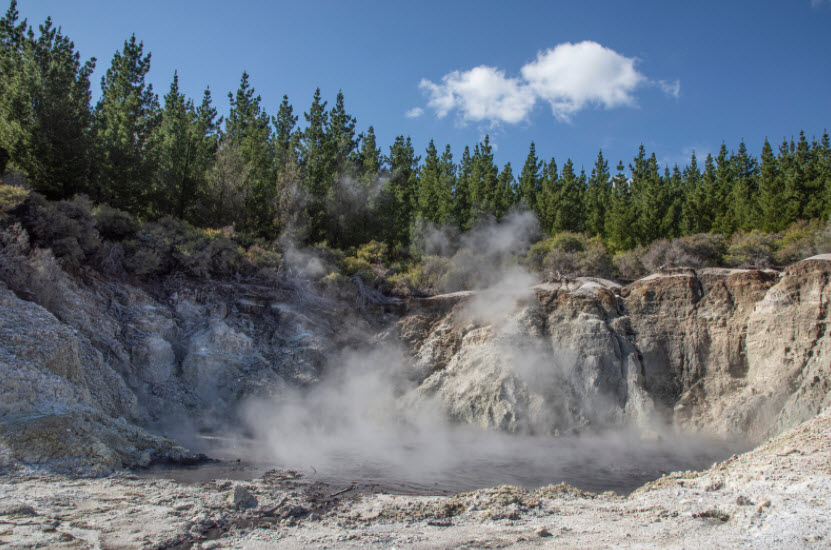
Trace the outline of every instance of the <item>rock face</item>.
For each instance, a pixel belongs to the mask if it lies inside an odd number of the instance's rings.
[[[70,277],[43,251],[15,256],[0,250],[0,471],[22,462],[60,471],[98,473],[125,466],[146,466],[154,462],[188,461],[195,459],[170,439],[151,434],[162,432],[176,438],[234,423],[239,402],[247,397],[278,394],[286,387],[316,382],[326,357],[370,330],[362,316],[344,309],[343,305],[309,294],[306,288],[287,285],[276,287],[239,283],[165,284],[149,290],[114,281],[103,281],[96,277]]]
[[[413,387],[399,398],[402,407],[437,403],[450,418],[490,429],[539,434],[559,434],[632,425],[650,432],[667,426],[759,440],[809,419],[831,403],[831,337],[828,333],[831,261],[820,257],[795,264],[783,272],[705,269],[662,272],[625,286],[593,278],[545,283],[531,288],[502,287],[491,292],[465,292],[413,301],[396,314],[367,310],[316,295],[313,288],[291,280],[271,286],[239,282],[162,281],[142,288],[90,274],[66,275],[44,251],[0,251],[0,470],[21,463],[62,470],[101,472],[120,467],[190,459],[185,450],[157,432],[176,437],[237,423],[238,405],[251,396],[279,398],[285,390],[316,383],[339,349],[383,341],[408,348],[407,378]]]
[[[448,301],[444,310],[435,306],[441,298],[433,298],[429,308],[418,307],[399,323],[400,336],[412,348],[414,373],[421,383],[409,399],[438,399],[453,419],[495,429],[550,433],[633,424],[647,429],[665,425],[757,441],[810,419],[831,402],[829,314],[831,263],[825,259],[810,259],[793,265],[780,274],[770,271],[712,269],[671,271],[650,276],[622,288],[590,278],[539,285],[503,312],[500,320],[471,318],[475,300],[494,301],[487,293]]]

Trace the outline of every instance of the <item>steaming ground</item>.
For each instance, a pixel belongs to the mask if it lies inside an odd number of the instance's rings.
[[[330,363],[321,381],[305,389],[287,389],[279,396],[249,401],[243,408],[244,428],[196,438],[189,445],[223,462],[187,469],[154,469],[143,475],[195,482],[221,478],[251,480],[272,469],[297,471],[309,483],[322,482],[338,486],[353,484],[364,492],[433,495],[452,494],[505,484],[532,489],[562,482],[593,492],[613,491],[624,494],[671,471],[703,469],[750,446],[739,442],[652,432],[646,437],[636,429],[625,427],[600,433],[553,437],[503,433],[451,422],[437,401],[407,399],[415,387],[404,353],[394,345],[380,344],[368,349],[346,351]]]
[[[701,470],[736,453],[746,451],[750,446],[700,437],[669,437],[651,440],[640,439],[637,434],[624,432],[556,438],[509,435],[472,429],[459,428],[444,433],[440,441],[424,433],[403,434],[395,440],[377,441],[370,449],[332,439],[318,446],[318,452],[313,458],[308,449],[298,448],[295,453],[290,446],[278,451],[263,441],[225,438],[207,438],[202,450],[222,461],[190,468],[157,468],[141,473],[142,477],[171,479],[188,483],[219,479],[253,480],[271,470],[294,471],[308,483],[321,482],[337,486],[353,485],[362,492],[422,495],[448,495],[501,485],[511,485],[531,489],[564,482],[585,491],[627,494],[646,483],[672,471]]]

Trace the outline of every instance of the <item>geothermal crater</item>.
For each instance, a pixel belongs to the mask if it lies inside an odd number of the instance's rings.
[[[346,530],[360,539],[378,526],[391,530],[385,542],[407,543],[400,521],[423,522],[426,530],[456,525],[466,537],[483,521],[509,520],[527,526],[559,511],[580,526],[580,514],[600,520],[616,509],[632,522],[643,508],[679,524],[679,514],[702,523],[690,528],[706,540],[717,525],[735,542],[770,523],[762,520],[775,499],[799,485],[794,501],[777,509],[794,538],[758,540],[820,543],[828,521],[819,519],[828,505],[828,408],[831,385],[829,313],[831,263],[825,256],[805,260],[780,271],[681,268],[658,273],[624,286],[600,279],[553,280],[537,285],[520,275],[483,290],[409,300],[328,298],[303,278],[287,278],[277,285],[232,282],[211,284],[176,280],[146,288],[98,278],[77,279],[36,258],[2,258],[0,376],[0,469],[0,516],[39,514],[70,526],[61,532],[80,541],[91,532],[114,543],[137,544],[117,519],[135,508],[118,505],[107,528],[90,519],[84,526],[59,513],[60,501],[83,495],[95,504],[129,491],[135,503],[156,503],[157,510],[141,512],[159,527],[139,531],[156,545],[192,545],[218,537],[259,537],[261,528],[277,529],[268,540],[333,541]],[[658,477],[627,499],[594,496],[583,491],[627,493]],[[100,476],[129,469],[142,473],[75,482],[68,476]],[[512,526],[487,535],[522,542]],[[188,469],[170,466],[203,462],[200,453],[223,460]],[[575,544],[585,540],[563,524],[560,534]],[[15,519],[0,538],[17,534],[20,523]],[[88,517],[98,518],[106,509],[92,503]],[[726,459],[705,473],[667,473],[702,469]],[[37,540],[49,544],[52,531],[45,530]],[[290,527],[302,529],[294,535],[278,530]],[[734,455],[771,440],[749,454]],[[481,491],[493,485],[520,486]]]

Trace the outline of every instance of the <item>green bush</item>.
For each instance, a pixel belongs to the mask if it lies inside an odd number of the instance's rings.
[[[373,279],[373,273],[371,264],[367,260],[351,256],[343,259],[341,263],[341,270],[343,274],[349,277],[357,275],[366,281]]]
[[[755,231],[747,233],[738,233],[733,235],[728,242],[727,249],[724,259],[726,264],[733,267],[762,269],[771,266],[775,249],[775,238],[770,235]]]
[[[139,228],[139,222],[129,214],[123,211],[105,205],[101,205],[95,209],[94,214],[96,228],[102,237],[107,240],[118,241],[134,237]]]
[[[777,244],[777,249],[774,255],[775,262],[779,265],[789,264],[817,254],[816,237],[821,231],[820,225],[817,221],[811,222],[802,220],[793,224],[786,230],[781,239]]]
[[[355,256],[372,264],[381,264],[387,256],[388,248],[386,244],[373,240],[360,246],[357,250]]]
[[[7,212],[20,205],[28,196],[29,192],[21,187],[0,184],[0,219]]]
[[[641,245],[633,249],[619,252],[613,257],[613,265],[619,277],[624,280],[632,281],[641,278],[647,274],[647,270],[641,261],[641,257],[645,254],[646,248]]]

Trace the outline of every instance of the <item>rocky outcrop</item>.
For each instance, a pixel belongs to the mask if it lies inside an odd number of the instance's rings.
[[[253,396],[279,394],[283,389],[316,382],[327,357],[371,331],[361,313],[311,293],[302,283],[274,286],[240,283],[167,282],[142,288],[92,275],[68,276],[44,250],[12,256],[7,249],[0,252],[0,470],[20,462],[60,470],[104,472],[115,468],[194,459],[170,439],[153,434],[164,433],[176,438],[235,424],[240,401]]]
[[[412,349],[414,374],[422,377],[413,398],[438,399],[452,418],[490,428],[549,433],[632,424],[652,430],[664,423],[680,428],[758,441],[812,417],[829,404],[831,341],[828,334],[831,262],[819,257],[794,264],[783,272],[728,269],[675,270],[654,274],[622,288],[594,278],[555,282],[534,287],[533,294],[514,301],[498,322],[471,318],[475,300],[494,301],[486,292],[455,300],[449,311],[418,312],[399,322],[400,334]]]
[[[437,407],[453,420],[495,430],[554,435],[628,425],[652,434],[666,425],[757,441],[809,419],[831,403],[831,338],[828,334],[831,260],[819,257],[794,264],[783,272],[713,269],[666,271],[623,286],[600,279],[561,280],[537,285],[507,284],[489,291],[457,293],[369,309],[323,297],[303,281],[287,280],[271,285],[237,281],[201,282],[172,279],[139,287],[85,272],[69,277],[45,251],[6,248],[0,258],[0,469],[20,462],[55,468],[100,472],[119,467],[189,459],[185,451],[160,433],[176,438],[239,424],[239,404],[251,397],[279,398],[288,389],[316,384],[341,349],[389,342],[409,350],[405,377],[412,387],[398,398],[401,410]]]

